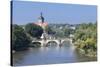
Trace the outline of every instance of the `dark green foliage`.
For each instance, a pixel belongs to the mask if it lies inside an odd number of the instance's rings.
[[[41,45],[41,43],[37,42],[33,42],[35,43],[31,43],[30,46],[31,47],[40,47]]]
[[[22,50],[27,49],[29,45],[28,45],[30,42],[29,38],[27,37],[23,29],[19,26],[15,24],[13,25],[12,26],[12,49],[17,51],[18,50]]]
[[[32,23],[28,23],[27,25],[26,23],[25,30],[25,31],[31,35],[33,37],[40,38],[43,32],[43,31],[42,27],[41,27],[37,25]]]
[[[48,33],[49,34],[55,34],[55,31],[52,30],[51,27],[47,26],[46,29],[46,30]]]

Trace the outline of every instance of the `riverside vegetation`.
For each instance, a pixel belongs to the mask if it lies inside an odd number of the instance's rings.
[[[97,56],[97,23],[91,23],[85,24],[86,23],[78,25],[76,29],[74,34],[75,36],[73,39],[73,41],[76,47],[79,51],[80,52],[82,53],[80,54],[85,54],[86,56],[95,57]]]
[[[51,34],[53,36],[62,38],[65,37],[69,37],[70,34],[74,34],[73,43],[78,51],[82,54],[87,55],[85,56],[96,57],[97,55],[97,24],[95,23],[84,23],[82,24],[78,24],[74,25],[76,26],[76,28],[73,32],[73,30],[69,28],[64,26],[65,24],[63,25],[59,24],[48,26],[47,29],[48,34]],[[39,26],[36,25],[32,23],[29,23],[25,25],[21,26],[22,25],[12,24],[12,43],[11,47],[12,45],[12,50],[18,51],[20,50],[24,50],[28,48],[29,47],[31,46],[28,44],[31,44],[31,40],[29,36],[27,36],[26,32],[32,36],[34,38],[40,39],[41,36],[43,32],[43,29]],[[25,27],[25,29],[24,31],[23,26]]]

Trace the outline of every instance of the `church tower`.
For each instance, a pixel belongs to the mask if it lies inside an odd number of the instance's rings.
[[[36,24],[42,27],[44,32],[46,32],[46,28],[48,25],[48,23],[44,21],[44,18],[42,13],[41,11],[39,18],[38,19],[38,23]]]
[[[44,18],[42,12],[41,12],[39,17],[38,20],[38,21],[37,25],[41,26],[43,30],[43,32],[41,38],[43,39],[47,39],[48,35],[46,29],[46,28],[48,25],[48,23],[44,21]]]
[[[43,23],[44,23],[44,16],[43,18],[42,13],[41,11],[40,16],[38,19],[38,22]]]

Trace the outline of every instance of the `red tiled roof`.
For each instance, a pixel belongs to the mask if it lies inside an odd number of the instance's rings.
[[[37,22],[39,23],[35,23],[36,25],[43,26],[48,26],[48,23],[46,22],[40,23],[42,22]]]

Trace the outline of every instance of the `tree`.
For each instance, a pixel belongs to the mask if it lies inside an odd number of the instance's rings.
[[[23,29],[19,26],[15,24],[13,25],[12,26],[12,49],[17,51],[18,50],[23,50],[28,48],[30,41],[28,37],[26,35]]]
[[[41,27],[37,25],[32,23],[28,23],[27,25],[26,23],[25,30],[25,31],[31,35],[33,37],[40,38],[43,32],[43,31],[42,27]]]
[[[55,34],[55,30],[54,32],[53,30],[50,26],[46,26],[46,32],[47,30],[48,34],[52,34],[53,36]]]
[[[75,35],[74,33],[75,36],[73,40],[75,40],[72,42],[75,42],[76,46],[79,48],[84,50],[85,52],[85,53],[89,54],[93,54],[93,52],[96,56],[97,46],[97,33],[96,22],[95,24],[91,23],[86,24],[84,23],[85,24],[80,24],[79,27],[78,25],[76,30],[75,31]],[[91,51],[92,51],[92,52],[91,53]]]

